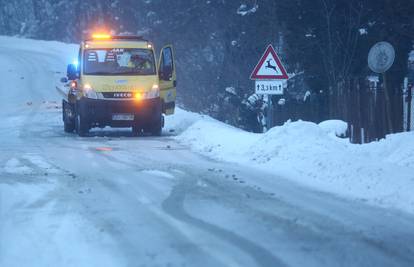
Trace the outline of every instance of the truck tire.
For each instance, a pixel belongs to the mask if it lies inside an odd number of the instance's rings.
[[[63,99],[62,106],[62,114],[64,125],[64,131],[67,133],[73,133],[73,132],[75,129],[75,123],[74,119],[69,118],[67,114],[68,110],[69,109],[73,110],[68,103],[64,100]]]
[[[64,121],[64,131],[67,133],[73,133],[75,129],[75,124],[74,122],[70,122]]]
[[[142,127],[139,126],[139,125],[135,125],[132,127],[132,131],[133,135],[134,136],[136,137],[140,135],[142,131]]]
[[[158,119],[151,124],[149,128],[149,132],[154,136],[161,136],[162,134],[162,129],[164,125],[164,117],[161,115]]]
[[[90,128],[89,129],[89,125],[86,116],[78,112],[77,112],[75,120],[76,130],[77,134],[81,137],[85,137],[88,136]]]

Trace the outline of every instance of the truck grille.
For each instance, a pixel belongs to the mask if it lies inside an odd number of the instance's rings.
[[[104,98],[121,99],[126,99],[133,98],[133,93],[129,92],[112,92],[108,93],[103,93]]]

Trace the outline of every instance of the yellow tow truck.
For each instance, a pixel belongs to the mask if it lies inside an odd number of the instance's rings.
[[[74,64],[67,65],[67,77],[61,79],[66,88],[62,106],[63,114],[64,130],[69,133],[75,131],[80,136],[87,136],[91,128],[98,127],[102,128],[107,126],[124,128],[131,127],[135,135],[142,133],[149,133],[156,136],[160,136],[164,125],[164,115],[174,115],[176,95],[176,72],[173,48],[170,44],[161,49],[159,60],[156,63],[154,44],[138,36],[113,36],[106,34],[95,34],[90,38],[83,41],[80,46],[78,58]]]

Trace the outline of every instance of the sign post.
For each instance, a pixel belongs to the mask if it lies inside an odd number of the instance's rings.
[[[272,95],[284,95],[284,82],[289,79],[288,75],[273,46],[269,45],[253,71],[250,78],[251,80],[255,80],[255,93],[261,95],[265,95],[267,98],[268,104],[267,127],[268,129],[273,126],[273,112]]]
[[[392,108],[391,104],[388,90],[387,85],[386,72],[391,68],[394,63],[395,57],[395,49],[390,43],[386,42],[378,42],[370,49],[368,57],[368,65],[371,70],[376,73],[382,74],[383,78],[383,82],[384,90],[385,101],[386,117],[390,133],[394,133],[394,129],[391,116]]]

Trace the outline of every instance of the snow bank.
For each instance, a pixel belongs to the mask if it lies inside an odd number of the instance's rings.
[[[378,142],[374,143],[367,144],[362,146],[355,146],[361,153],[365,153],[368,157],[372,157],[376,156],[380,158],[384,163],[388,163],[397,165],[401,167],[414,168],[414,132],[406,132],[387,136],[387,138]],[[413,171],[412,179],[414,180],[414,173]]]
[[[348,126],[349,125],[345,122],[340,120],[329,120],[320,123],[319,126],[321,128],[327,133],[330,135],[336,136],[339,137],[345,137],[347,132]]]
[[[414,213],[414,137],[414,133],[405,133],[392,135],[380,142],[363,145],[353,145],[336,136],[344,134],[346,130],[346,123],[339,121],[329,121],[318,124],[303,121],[291,122],[279,127],[275,127],[265,134],[256,134],[245,132],[207,117],[196,116],[192,113],[193,123],[185,130],[175,137],[179,142],[190,147],[195,151],[219,160],[245,164],[269,171],[321,191],[328,192],[386,207],[395,208]],[[185,111],[180,111],[175,118],[176,122],[180,120],[180,116],[187,117]]]
[[[226,160],[231,159],[236,160],[243,159],[247,151],[260,136],[242,131],[220,122],[209,119],[201,119],[191,126],[178,137],[180,141],[190,146],[195,150],[213,157],[217,159]]]
[[[165,117],[165,130],[168,131],[174,132],[178,134],[182,133],[183,132],[196,122],[202,120],[207,120],[210,118],[205,116],[178,108],[176,108],[175,113],[174,115]]]

